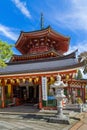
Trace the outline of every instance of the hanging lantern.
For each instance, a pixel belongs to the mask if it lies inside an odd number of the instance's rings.
[[[14,79],[11,79],[11,83],[14,84],[15,83]]]
[[[25,83],[25,79],[22,79],[23,83]]]
[[[20,83],[20,80],[18,79],[15,80],[17,81],[15,82]]]
[[[32,78],[29,78],[29,82],[32,82]]]
[[[66,80],[69,80],[69,75],[66,75]]]
[[[40,81],[39,80],[39,77],[36,77],[36,82]]]
[[[5,78],[4,83],[5,81],[5,86],[7,84],[7,80]]]

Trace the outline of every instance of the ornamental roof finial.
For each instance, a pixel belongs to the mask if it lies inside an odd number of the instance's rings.
[[[41,30],[44,29],[44,22],[43,13],[41,13]]]

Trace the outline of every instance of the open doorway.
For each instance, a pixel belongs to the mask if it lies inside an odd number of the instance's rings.
[[[39,85],[34,85],[30,86],[22,86],[14,87],[13,90],[13,95],[17,98],[19,98],[21,103],[23,104],[24,103],[34,104],[38,104],[39,102]]]
[[[39,101],[39,85],[35,85],[37,86],[29,86],[29,92],[28,90],[29,93],[28,98],[28,102],[31,103],[38,103]]]

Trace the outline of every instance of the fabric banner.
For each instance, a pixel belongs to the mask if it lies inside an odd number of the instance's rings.
[[[42,92],[43,100],[47,101],[47,78],[46,77],[42,77]]]

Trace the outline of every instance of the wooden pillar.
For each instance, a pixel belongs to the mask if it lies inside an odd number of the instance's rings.
[[[67,81],[68,85],[69,95],[71,94],[71,88],[69,80],[68,83]]]
[[[34,98],[36,98],[36,88],[37,86],[35,84],[34,89]]]
[[[14,97],[13,92],[13,85],[11,83],[11,97],[13,98]]]
[[[28,85],[26,86],[27,92],[27,98],[29,98],[29,86]]]
[[[1,96],[2,106],[0,107],[4,108],[5,106],[5,81],[3,79],[2,84],[2,92]]]
[[[85,102],[85,83],[84,86],[83,90],[84,88],[84,104]]]
[[[82,95],[81,97],[83,102],[85,102],[85,87],[83,83],[81,83],[81,87]]]
[[[42,109],[42,81],[41,83],[42,80],[40,78],[39,90],[39,109]]]

